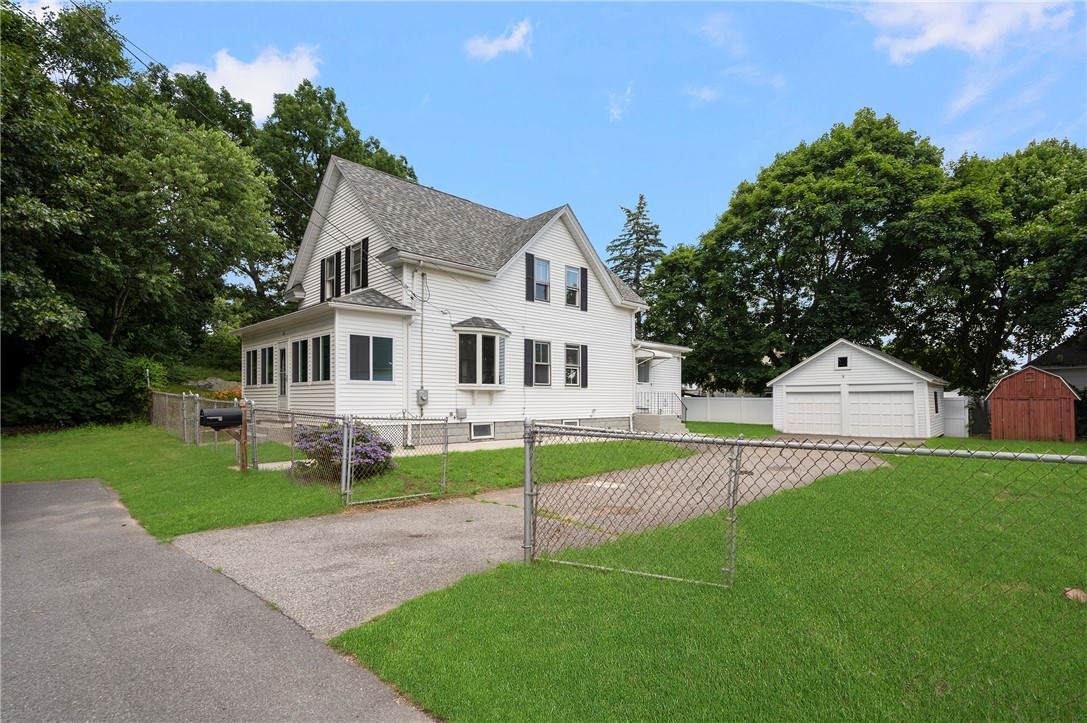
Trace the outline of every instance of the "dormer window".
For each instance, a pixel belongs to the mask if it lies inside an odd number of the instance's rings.
[[[840,370],[846,370],[850,368],[849,360],[849,356],[838,356],[836,362],[836,368]]]

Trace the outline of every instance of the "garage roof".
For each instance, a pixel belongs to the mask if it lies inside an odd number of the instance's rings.
[[[894,357],[880,350],[860,345],[844,339],[839,339],[776,377],[769,384],[773,386],[783,381],[790,375],[818,359],[827,355],[839,345],[843,344],[855,350],[882,360],[906,372],[932,384],[944,386],[948,384],[945,380],[924,371],[908,363]]]

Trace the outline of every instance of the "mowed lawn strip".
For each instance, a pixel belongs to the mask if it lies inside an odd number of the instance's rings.
[[[691,455],[690,451],[665,443],[630,440],[546,445],[546,465],[540,465],[537,471],[539,482],[580,479],[608,472],[664,462]],[[485,490],[522,487],[524,482],[524,448],[512,448],[448,453],[447,495],[473,495]],[[440,486],[442,459],[440,455],[425,455],[417,457],[395,457],[396,467],[379,476],[359,481],[354,488],[353,500],[379,499],[399,495],[435,492]]]
[[[716,436],[724,438],[738,438],[741,434],[747,439],[763,438],[778,435],[777,431],[770,424],[754,424],[723,422],[698,422],[688,421],[684,423],[688,430],[693,433]]]
[[[234,462],[234,442],[222,434],[217,452],[210,442],[204,446],[187,445],[159,429],[146,425],[130,425],[115,427],[86,427],[60,432],[3,438],[0,477],[5,482],[100,478],[114,488],[131,514],[156,538],[167,541],[178,535],[205,530],[333,513],[341,508],[339,493],[322,486],[305,487],[292,483],[282,471],[251,470],[247,475],[230,469]],[[289,453],[286,447],[271,444],[260,447],[268,462]]]
[[[733,589],[725,590],[547,565],[504,565],[413,601],[332,641],[433,713],[447,720],[866,719],[1083,719],[1087,714],[1081,674],[1087,667],[1087,636],[1082,607],[1063,598],[1063,587],[1087,587],[1082,525],[1087,516],[1087,466],[897,457],[885,467],[835,476],[740,507],[737,576]],[[570,551],[568,557],[605,564],[641,554],[648,563],[671,553],[676,571],[719,559],[725,525],[719,515],[689,522],[675,532],[677,541],[699,533],[705,543],[695,548],[669,545],[660,529],[595,548]]]
[[[251,470],[245,475],[229,468],[234,464],[234,442],[223,434],[217,451],[212,447],[210,432],[205,432],[205,446],[188,445],[156,428],[144,424],[113,427],[87,427],[46,434],[4,437],[0,478],[4,482],[37,481],[98,477],[114,487],[131,514],[156,538],[167,541],[176,536],[194,532],[332,513],[341,509],[339,484],[296,484],[284,470]],[[541,480],[571,479],[675,459],[692,453],[669,444],[634,441],[557,445],[549,449],[547,470],[541,471]],[[523,484],[524,449],[520,448],[450,453],[448,467],[448,495],[464,495],[497,488],[518,487]],[[439,490],[441,456],[397,457],[398,467],[385,474],[359,482],[353,499],[370,499]],[[262,441],[258,459],[268,462],[290,459],[290,449],[284,445]]]

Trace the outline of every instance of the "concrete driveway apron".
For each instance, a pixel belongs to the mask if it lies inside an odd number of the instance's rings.
[[[113,492],[93,479],[45,483],[9,484],[2,486],[2,584],[0,588],[2,665],[0,716],[5,720],[203,720],[427,720],[372,674],[311,637],[302,628],[234,582],[169,545],[156,543],[128,514]]]

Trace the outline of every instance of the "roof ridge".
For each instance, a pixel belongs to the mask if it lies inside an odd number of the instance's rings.
[[[381,174],[413,188],[420,189],[449,197],[480,208],[507,216],[515,221],[528,220],[493,207],[487,206],[457,195],[429,186],[418,183],[414,183],[396,175],[337,156],[333,154],[332,159],[346,163],[369,172]]]

